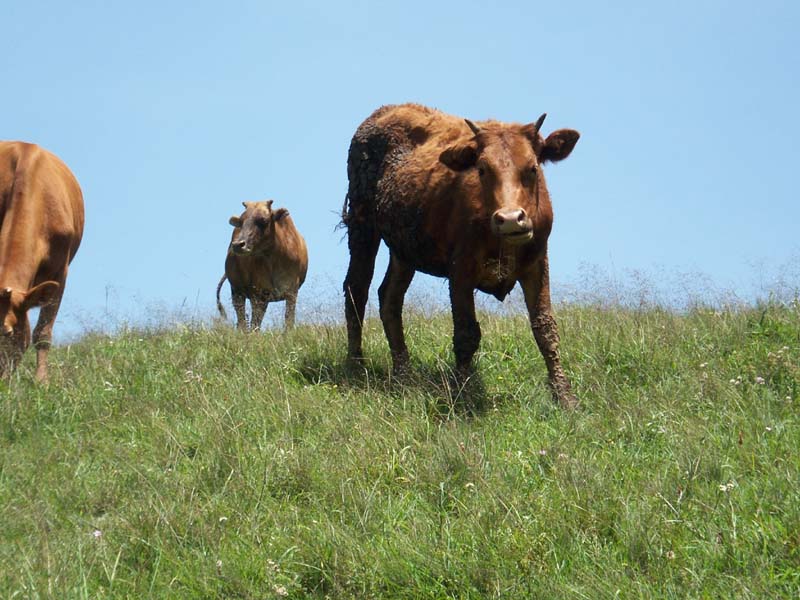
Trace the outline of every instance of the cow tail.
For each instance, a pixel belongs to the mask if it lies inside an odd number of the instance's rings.
[[[347,227],[348,223],[348,213],[349,193],[345,197],[341,213],[341,220],[336,229],[343,227]]]
[[[217,307],[220,314],[223,319],[228,319],[224,308],[220,300],[220,295],[221,289],[224,283],[227,278],[227,273],[225,273],[220,280],[216,289],[216,293]]]

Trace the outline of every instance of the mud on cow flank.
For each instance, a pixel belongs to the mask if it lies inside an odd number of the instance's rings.
[[[241,215],[230,217],[229,222],[234,228],[225,263],[225,273],[219,282],[216,292],[218,309],[222,317],[226,317],[220,298],[220,290],[225,280],[229,280],[233,304],[237,319],[237,326],[240,330],[259,329],[269,302],[285,301],[285,328],[289,329],[294,326],[298,290],[305,280],[308,266],[308,255],[305,241],[296,228],[287,208],[272,209],[273,200],[243,203],[245,210]],[[245,308],[245,300],[250,300],[251,312],[249,327]]]
[[[41,381],[48,379],[47,359],[52,337],[52,330],[64,291],[69,265],[80,245],[84,224],[84,210],[82,193],[77,180],[65,164],[53,154],[33,144],[18,142],[0,142],[0,317],[2,324],[0,335],[0,374],[6,376],[11,373],[32,341],[37,351],[36,378]],[[27,311],[36,306],[42,307],[32,337]]]
[[[475,288],[503,300],[518,281],[522,287],[533,334],[547,366],[549,383],[555,399],[565,408],[578,404],[560,362],[558,329],[551,312],[547,243],[553,223],[553,209],[541,165],[566,159],[580,138],[577,130],[559,129],[544,137],[540,132],[545,116],[527,125],[511,124],[490,120],[476,123],[415,104],[382,106],[360,125],[352,139],[348,157],[348,192],[342,217],[348,232],[350,261],[344,285],[349,357],[362,359],[362,322],[377,251],[382,238],[390,250],[390,264],[379,290],[380,313],[396,372],[405,369],[409,360],[402,324],[403,299],[416,270],[448,279],[454,327],[453,342],[457,371],[463,378],[469,375],[481,335],[474,304]]]

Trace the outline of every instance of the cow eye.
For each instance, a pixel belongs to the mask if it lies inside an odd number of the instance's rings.
[[[259,218],[254,219],[255,224],[260,228],[263,229],[267,226],[268,222],[267,218],[261,217],[257,217]]]
[[[478,173],[480,177],[483,177],[485,174],[485,168],[481,166],[482,167],[478,167]]]

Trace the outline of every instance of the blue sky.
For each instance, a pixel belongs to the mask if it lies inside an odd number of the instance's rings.
[[[580,130],[582,138],[569,160],[548,167],[548,180],[557,218],[549,249],[554,288],[588,270],[704,273],[721,286],[744,290],[766,268],[798,260],[800,212],[796,185],[800,132],[800,4],[793,2],[507,2],[308,3],[304,2],[5,2],[0,60],[0,138],[33,141],[60,155],[78,177],[85,195],[87,222],[82,246],[73,264],[56,333],[79,330],[105,311],[136,321],[179,306],[210,315],[230,233],[227,217],[241,210],[241,201],[268,198],[289,208],[310,249],[309,281],[300,294],[299,315],[308,317],[324,300],[337,305],[349,255],[341,231],[334,230],[346,190],[346,156],[350,138],[358,124],[381,104],[415,101],[470,118],[530,122],[546,111],[545,132],[564,126]],[[417,276],[414,287],[444,289],[427,276]],[[385,263],[383,255],[373,283],[380,283]]]

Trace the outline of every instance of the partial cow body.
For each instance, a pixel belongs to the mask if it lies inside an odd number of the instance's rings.
[[[540,164],[568,157],[580,135],[569,129],[558,130],[545,139],[538,133],[545,117],[525,126],[494,121],[472,122],[416,104],[381,107],[360,125],[352,140],[348,158],[349,189],[342,221],[347,225],[350,262],[344,285],[349,357],[362,358],[362,321],[377,250],[382,238],[390,250],[390,264],[379,290],[380,312],[396,370],[405,369],[408,359],[402,324],[402,300],[416,270],[448,279],[454,324],[454,348],[458,372],[468,376],[481,334],[475,314],[473,290],[478,289],[503,300],[518,281],[522,285],[533,333],[547,366],[553,396],[565,407],[577,404],[560,362],[558,331],[551,313],[547,245],[554,214]]]
[[[33,144],[18,142],[0,142],[0,317],[3,321],[0,355],[0,372],[7,376],[19,361],[24,351],[31,342],[31,334],[27,311],[34,306],[42,306],[32,339],[37,352],[37,380],[47,379],[47,357],[51,343],[53,325],[61,302],[69,265],[80,245],[84,224],[84,209],[82,195],[78,182],[63,162],[51,153]]]
[[[254,330],[259,328],[269,302],[285,301],[285,328],[290,329],[294,324],[298,290],[305,280],[308,264],[307,246],[303,238],[297,230],[286,208],[272,209],[273,200],[258,202],[243,202],[246,210],[239,216],[231,217],[229,223],[235,227],[225,262],[225,272],[217,287],[217,301],[220,314],[225,318],[225,312],[220,301],[220,290],[226,278],[230,281],[232,300],[237,317],[237,327],[242,330],[249,330],[244,302],[249,299],[251,306],[250,329]]]

